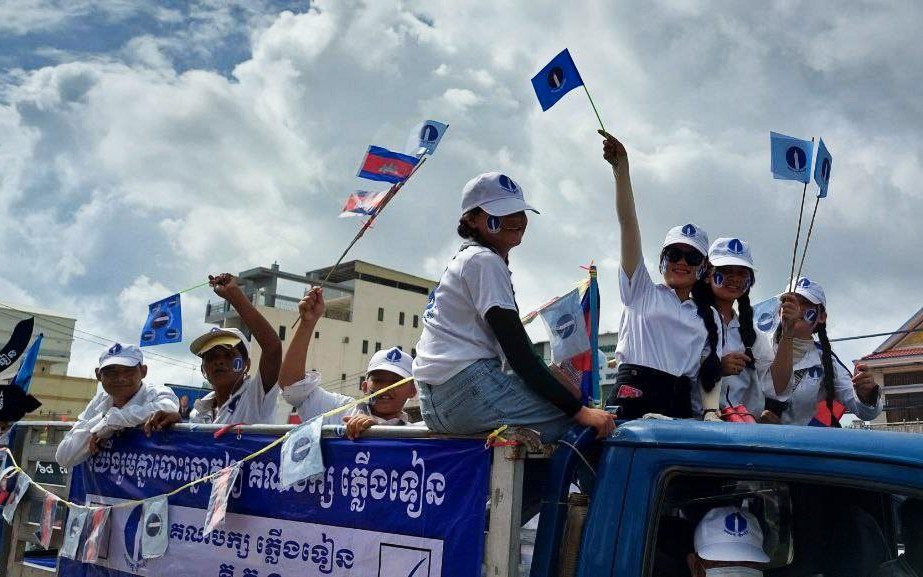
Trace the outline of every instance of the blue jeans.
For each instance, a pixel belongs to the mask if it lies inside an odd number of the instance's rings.
[[[473,434],[491,431],[503,425],[522,426],[539,431],[543,442],[553,442],[560,438],[573,423],[572,419],[548,401],[527,387],[517,375],[503,373],[498,359],[482,359],[473,363],[442,384],[434,385],[418,382],[422,418],[431,430],[451,434]]]

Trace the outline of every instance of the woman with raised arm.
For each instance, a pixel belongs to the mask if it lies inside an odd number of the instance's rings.
[[[627,151],[619,141],[604,131],[599,132],[604,137],[603,156],[612,166],[616,187],[616,212],[620,228],[621,260],[619,286],[624,309],[621,321],[616,355],[619,365],[616,384],[607,404],[621,406],[623,418],[637,418],[650,412],[676,418],[713,418],[718,408],[718,382],[721,376],[721,343],[718,313],[696,294],[709,289],[703,279],[707,267],[708,239],[705,231],[691,223],[672,228],[666,235],[659,257],[660,271],[665,282],[654,284],[643,260],[641,236],[630,177]],[[703,399],[703,414],[694,414],[691,400],[694,394]]]

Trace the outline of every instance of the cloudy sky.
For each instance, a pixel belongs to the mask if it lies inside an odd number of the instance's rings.
[[[402,150],[414,124],[429,117],[452,125],[438,151],[350,256],[436,279],[459,241],[453,236],[462,185],[477,173],[499,169],[516,179],[543,214],[532,218],[524,244],[513,253],[511,266],[520,306],[524,311],[569,288],[592,258],[600,265],[604,329],[616,329],[621,308],[615,283],[619,257],[611,172],[602,159],[595,117],[583,92],[574,92],[543,114],[533,93],[529,78],[563,47],[569,47],[607,125],[628,146],[646,256],[652,264],[668,227],[692,220],[716,236],[737,236],[752,241],[758,270],[755,299],[778,292],[788,275],[801,186],[771,179],[768,131],[824,139],[835,158],[830,197],[821,204],[805,271],[828,289],[831,337],[895,329],[920,307],[923,107],[923,49],[914,22],[923,21],[923,8],[916,1],[811,3],[780,0],[761,3],[674,1],[553,3],[549,2],[271,2],[263,0],[211,0],[157,3],[122,0],[8,0],[0,4],[0,236],[5,262],[0,271],[0,302],[53,309],[78,318],[77,329],[130,341],[137,338],[148,303],[203,280],[206,274],[280,263],[283,270],[300,272],[331,264],[356,231],[357,221],[335,218],[347,193],[370,184],[353,176],[369,143]],[[77,339],[69,372],[87,376],[101,347]],[[152,372],[175,383],[196,381],[192,365],[151,360]],[[201,330],[207,289],[185,297],[186,331]],[[837,346],[844,359],[868,353],[879,339]],[[192,359],[179,344],[159,351],[188,363]]]

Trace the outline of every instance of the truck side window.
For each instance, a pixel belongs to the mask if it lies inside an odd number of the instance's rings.
[[[764,577],[779,577],[820,575],[842,577],[892,577],[912,574],[923,575],[923,558],[923,495],[909,497],[871,488],[841,486],[828,479],[807,480],[799,479],[735,478],[727,475],[673,474],[666,479],[661,490],[660,506],[650,534],[645,561],[645,576],[665,577],[704,577],[704,569],[713,562],[738,562],[762,570]],[[720,559],[737,554],[748,559]],[[915,573],[901,572],[907,567],[913,568]],[[719,544],[708,550],[707,543]],[[753,547],[760,542],[762,551]]]

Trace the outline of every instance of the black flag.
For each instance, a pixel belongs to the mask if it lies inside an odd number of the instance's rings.
[[[31,338],[34,325],[34,316],[17,323],[13,331],[9,340],[0,352],[0,372],[13,365],[13,364],[24,352]]]
[[[24,392],[20,387],[13,385],[0,385],[0,422],[9,423],[13,423],[19,421],[24,415],[37,409],[42,404],[34,397]]]

